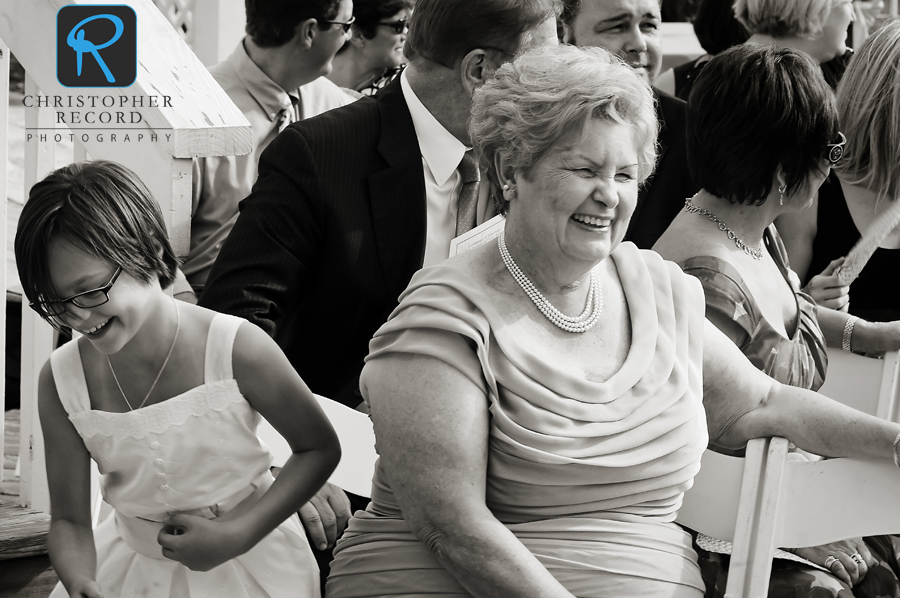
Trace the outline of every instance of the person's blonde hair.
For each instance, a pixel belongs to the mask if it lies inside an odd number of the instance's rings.
[[[837,106],[841,129],[848,140],[842,159],[835,168],[842,180],[877,192],[879,198],[897,199],[900,194],[900,20],[892,18],[871,34],[854,56],[837,89]]]
[[[764,34],[777,38],[783,38],[792,36],[815,37],[821,34],[833,7],[838,0],[735,0],[733,7],[736,18],[752,33]]]
[[[561,45],[537,48],[524,53],[513,62],[504,64],[493,78],[475,92],[469,130],[476,154],[487,175],[493,196],[503,214],[508,206],[502,199],[499,174],[495,168],[495,158],[499,157],[514,170],[526,174],[571,131],[580,131],[589,118],[598,118],[632,127],[638,156],[638,180],[643,183],[652,173],[656,158],[656,138],[658,126],[653,96],[648,84],[620,59],[601,48]]]

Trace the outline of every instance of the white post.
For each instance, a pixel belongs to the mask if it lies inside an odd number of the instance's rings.
[[[22,311],[21,388],[20,505],[48,513],[50,509],[45,463],[43,438],[37,411],[37,383],[40,371],[52,352],[55,336],[53,329],[26,306],[28,301],[23,298]],[[32,186],[55,168],[54,114],[52,109],[32,107],[25,110],[26,139],[25,148],[25,198]],[[35,96],[40,92],[32,77],[26,73],[26,94]]]
[[[193,51],[201,61],[207,67],[222,61],[229,56],[244,35],[245,21],[245,9],[243,0],[195,0],[193,10],[194,36],[192,46]]]
[[[8,165],[8,129],[9,107],[9,80],[10,52],[8,47],[0,39],[0,164]],[[7,166],[0,168],[0,199],[2,207],[0,211],[0,247],[8,248],[7,235],[7,216],[8,212],[7,185]],[[0,412],[5,413],[5,341],[0,346]],[[0,420],[0,482],[3,482],[3,466],[5,435],[4,420]],[[0,264],[0,279],[6,296],[7,274],[7,261],[5,257]],[[6,308],[0,311],[0,334],[4,340],[6,336]]]

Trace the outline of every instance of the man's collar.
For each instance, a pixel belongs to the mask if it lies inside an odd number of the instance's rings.
[[[400,75],[402,91],[414,125],[422,156],[429,168],[437,184],[442,186],[457,168],[465,152],[468,148],[454,136],[446,130],[422,103],[411,88],[407,78],[406,70]]]
[[[274,122],[282,110],[292,108],[291,96],[261,70],[253,61],[247,53],[242,40],[232,54],[227,58],[226,62],[231,65],[237,76],[265,113],[270,121]],[[296,99],[299,100],[299,92],[295,90]]]

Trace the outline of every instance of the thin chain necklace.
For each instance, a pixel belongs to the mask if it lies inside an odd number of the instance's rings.
[[[694,205],[691,198],[685,199],[685,211],[688,213],[695,213],[705,216],[711,221],[716,223],[719,230],[725,232],[729,239],[733,241],[737,247],[741,249],[748,255],[756,260],[761,260],[763,254],[761,242],[759,248],[753,248],[749,246],[731,229],[721,220],[714,214],[707,210]]]
[[[177,302],[173,297],[173,302],[175,306],[176,314],[176,330],[170,347],[162,365],[145,396],[137,409],[142,408],[146,403],[152,393],[168,363],[175,346],[180,328],[180,313]],[[135,409],[128,400],[117,377],[108,354],[107,361],[115,382],[122,396],[130,410],[134,411]]]
[[[543,315],[555,325],[565,331],[573,333],[583,333],[593,327],[599,320],[603,307],[603,297],[601,284],[598,276],[592,268],[590,275],[590,285],[584,311],[579,315],[574,317],[565,315],[543,296],[517,265],[510,254],[506,245],[504,232],[500,231],[498,245],[501,256],[505,265],[515,280]]]

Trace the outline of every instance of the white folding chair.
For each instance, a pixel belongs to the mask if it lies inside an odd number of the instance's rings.
[[[894,351],[886,353],[883,359],[871,358],[829,347],[828,352],[828,368],[825,382],[819,392],[835,400],[864,412],[892,421],[898,422],[898,391],[900,391],[900,353]]]
[[[325,412],[338,435],[342,450],[341,460],[328,481],[356,495],[367,497],[371,495],[371,483],[377,458],[374,433],[371,421],[368,415],[326,398],[316,395],[319,404]],[[275,456],[274,466],[282,466],[292,453],[287,441],[263,418],[257,430],[257,435],[268,446]]]

